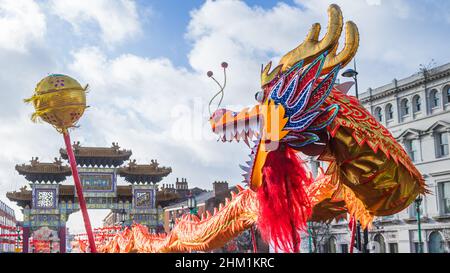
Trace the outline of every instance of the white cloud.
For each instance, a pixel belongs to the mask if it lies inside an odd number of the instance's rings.
[[[280,4],[268,9],[247,6],[243,1],[208,1],[198,9],[192,12],[192,17],[186,36],[193,41],[193,48],[189,56],[190,63],[194,69],[206,71],[210,64],[226,59],[230,62],[230,78],[236,85],[230,84],[229,94],[239,88],[247,87],[247,90],[239,90],[240,93],[258,88],[259,66],[272,58],[277,63],[280,56],[296,46],[304,39],[312,23],[319,22],[322,26],[322,36],[326,31],[328,6],[332,3],[336,3],[341,7],[345,20],[352,20],[357,24],[360,32],[360,45],[357,56],[361,92],[370,87],[375,87],[392,81],[392,78],[405,77],[417,72],[420,63],[428,63],[432,58],[446,62],[450,60],[450,53],[446,48],[447,42],[445,10],[448,10],[449,4],[436,1],[429,1],[430,8],[424,3],[417,3],[401,0],[376,2],[361,0],[357,1],[339,0],[297,0],[295,5]],[[242,101],[244,98],[236,93],[235,97]],[[235,69],[239,65],[239,74]]]
[[[96,0],[84,1],[62,0],[51,0],[50,5],[53,12],[64,20],[69,22],[79,34],[85,34],[96,30],[91,27],[85,28],[86,24],[95,22],[100,29],[101,37],[106,44],[110,46],[120,43],[141,33],[141,27],[139,21],[139,17],[135,3],[128,0]]]
[[[3,49],[11,51],[26,52],[29,46],[34,43],[41,43],[44,37],[46,30],[46,20],[45,16],[41,11],[39,6],[33,0],[0,0],[0,49]]]
[[[370,5],[381,5],[381,0],[366,0],[367,4]]]

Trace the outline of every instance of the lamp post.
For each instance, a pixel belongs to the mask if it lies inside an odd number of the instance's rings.
[[[415,207],[417,216],[418,234],[419,245],[418,246],[418,251],[419,253],[423,253],[422,245],[421,222],[421,217],[420,208],[422,200],[423,200],[421,196],[419,195],[415,201]]]
[[[312,239],[313,241],[312,235],[313,237],[312,232],[312,222],[310,221],[307,222],[308,226],[308,235],[309,233],[308,241],[309,253],[312,253],[313,252],[312,247]]]
[[[356,61],[354,64],[355,68],[353,69],[350,68],[346,70],[340,75],[344,76],[342,77],[353,78],[355,82],[355,94],[357,99],[359,97],[358,90],[358,83],[357,78],[358,72],[356,70]]]
[[[119,221],[121,225],[122,231],[125,227],[125,224],[126,212],[124,208],[122,208],[119,213]]]
[[[191,192],[188,197],[187,203],[188,209],[189,207],[190,214],[197,214],[197,202],[195,197]]]

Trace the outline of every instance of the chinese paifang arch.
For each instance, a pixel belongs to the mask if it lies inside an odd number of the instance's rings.
[[[346,65],[355,56],[359,43],[358,29],[352,21],[345,24],[345,47],[337,54],[338,41],[344,27],[341,9],[336,5],[331,5],[328,10],[329,20],[327,32],[319,42],[320,24],[314,24],[304,42],[281,58],[280,63],[271,71],[271,62],[261,71],[261,91],[257,96],[259,103],[252,108],[236,112],[220,109],[213,113],[210,120],[213,132],[219,135],[222,141],[242,140],[252,144],[249,161],[243,166],[246,189],[240,187],[240,191],[211,215],[205,214],[200,218],[189,214],[180,219],[168,235],[150,234],[144,226],[134,225],[118,234],[111,241],[98,248],[102,252],[175,252],[208,251],[223,246],[242,232],[256,225],[265,240],[283,252],[298,252],[300,240],[298,230],[305,230],[306,221],[329,221],[346,214],[359,221],[364,229],[370,226],[374,216],[385,216],[397,213],[409,206],[418,195],[427,193],[424,180],[403,149],[384,126],[379,123],[355,98],[340,91],[334,84],[340,68]],[[298,157],[298,153],[317,156],[320,160],[329,162],[329,168],[314,179],[302,160]]]

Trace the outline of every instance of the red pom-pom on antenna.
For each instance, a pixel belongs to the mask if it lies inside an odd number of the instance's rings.
[[[228,63],[226,62],[222,62],[221,66],[224,68],[227,68],[228,67]]]
[[[208,71],[207,74],[208,77],[212,77],[213,76],[213,72],[212,71]]]

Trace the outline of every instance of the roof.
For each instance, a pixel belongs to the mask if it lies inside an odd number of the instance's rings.
[[[212,191],[208,191],[195,196],[194,194],[197,204],[205,203],[206,202],[210,199],[214,197],[214,192]],[[178,202],[166,207],[163,208],[165,209],[174,209],[182,207],[187,207],[188,199],[187,197],[182,200],[183,201]]]
[[[23,174],[28,181],[37,182],[59,182],[64,181],[66,176],[70,176],[72,173],[70,167],[66,165],[63,165],[61,161],[56,158],[54,162],[50,163],[40,163],[37,156],[36,158],[32,158],[31,163],[29,164],[16,165],[15,168],[21,176]]]
[[[27,205],[30,206],[31,206],[32,194],[31,190],[27,190],[25,185],[24,187],[20,188],[20,191],[8,192],[7,191],[6,196],[10,201],[17,202],[17,205],[25,208]]]
[[[124,161],[128,160],[132,154],[131,150],[120,149],[117,143],[113,142],[111,147],[81,147],[80,142],[76,142],[72,145],[75,156],[78,165],[83,166],[114,166],[116,167],[122,165]],[[62,158],[67,160],[68,158],[66,149],[60,149],[60,153]]]
[[[9,192],[5,193],[7,197],[10,201],[17,202],[19,206],[25,207],[27,205],[31,205],[32,195],[32,191],[27,189],[25,185],[19,191]],[[156,191],[156,201],[157,205],[162,205],[168,202],[172,202],[179,199],[179,195],[175,193],[171,193],[160,191]],[[59,197],[75,197],[75,190],[74,185],[59,185]],[[132,198],[132,185],[117,185],[117,196],[124,198]]]
[[[6,194],[7,198],[11,201],[18,202],[19,205],[31,202],[32,198],[32,191],[25,188],[27,187],[22,187],[19,191],[7,192]],[[75,197],[75,190],[74,185],[60,185],[59,190],[59,197]],[[127,186],[117,185],[117,197],[132,197],[132,189],[131,185]]]
[[[395,79],[391,83],[375,88],[370,88],[365,92],[360,93],[360,99],[363,103],[373,99],[387,95],[397,90],[401,91],[402,90],[408,89],[440,78],[448,76],[450,73],[450,63],[448,63],[443,65],[432,68],[431,69],[423,70],[408,77],[399,80]]]
[[[134,160],[129,162],[128,166],[123,167],[119,168],[117,173],[121,176],[125,178],[125,180],[131,183],[137,183],[141,182],[146,183],[151,183],[149,182],[155,183],[161,181],[163,177],[169,175],[173,170],[169,167],[159,167],[159,163],[155,160],[151,160],[151,164],[136,164],[136,160]]]

